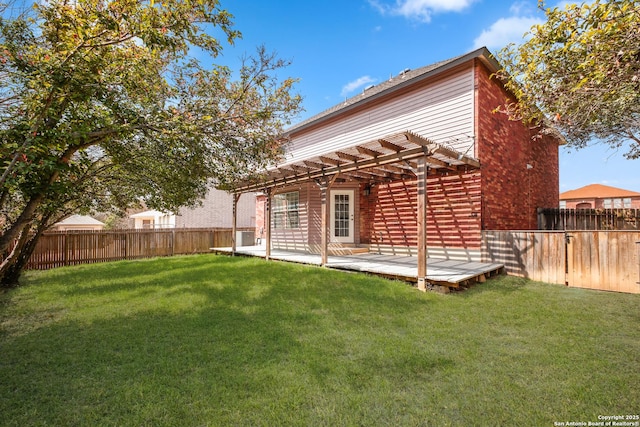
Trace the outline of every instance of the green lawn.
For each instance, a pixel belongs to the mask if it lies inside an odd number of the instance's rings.
[[[463,292],[448,295],[421,293],[407,284],[369,276],[251,258],[203,255],[89,265],[26,274],[23,287],[0,295],[0,421],[2,425],[110,426],[296,425],[315,426],[368,425],[552,426],[556,422],[598,421],[598,415],[640,414],[640,296],[571,289],[502,276]]]

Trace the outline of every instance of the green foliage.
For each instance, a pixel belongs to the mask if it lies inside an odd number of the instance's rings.
[[[82,0],[71,2],[55,0],[36,3],[32,18],[25,14],[13,19],[0,19],[0,76],[4,84],[0,92],[0,227],[0,253],[4,253],[21,233],[37,231],[73,212],[94,210],[117,211],[143,201],[149,207],[168,211],[196,203],[210,184],[224,189],[240,176],[244,178],[278,159],[282,152],[279,137],[283,128],[300,109],[300,97],[293,93],[294,78],[278,79],[277,72],[288,64],[260,46],[255,57],[247,58],[236,75],[222,64],[205,68],[195,57],[193,51],[214,61],[223,48],[221,42],[210,34],[214,27],[230,44],[241,34],[232,28],[232,16],[214,0],[149,2],[133,0]]]
[[[525,123],[535,125],[545,122],[561,131],[570,145],[576,148],[586,147],[595,137],[615,148],[627,147],[626,158],[640,158],[640,0],[606,1],[598,0],[589,4],[570,4],[564,9],[546,9],[546,23],[532,27],[527,41],[518,46],[510,45],[499,53],[499,61],[505,66],[500,75],[516,97],[516,102],[505,105],[504,110],[515,119],[524,119]]]
[[[640,397],[640,371],[637,366],[640,343],[640,295],[599,292],[531,282],[503,275],[455,295],[424,294],[404,283],[365,275],[251,258],[204,255],[88,265],[27,273],[23,287],[0,294],[0,412],[5,426],[47,425],[268,426],[292,425],[317,426],[551,426],[555,422],[596,422],[602,414],[637,414]]]

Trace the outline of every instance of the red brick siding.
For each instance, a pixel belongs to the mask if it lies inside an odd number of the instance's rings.
[[[480,247],[480,177],[478,173],[430,176],[427,185],[428,206],[427,211],[427,241],[429,247],[443,247],[476,249]],[[417,246],[416,181],[398,181],[392,183],[373,186],[369,196],[361,196],[361,216],[360,221],[361,239],[363,243],[409,247]]]
[[[510,121],[504,114],[491,112],[506,101],[507,93],[478,60],[475,68],[476,102],[476,156],[481,161],[482,211],[483,222],[482,228],[487,230],[528,229],[537,229],[537,218],[536,211],[538,207],[557,207],[559,202],[558,142],[548,136],[535,139],[532,132],[520,122]]]
[[[428,199],[427,218],[427,245],[454,248],[465,248],[476,249],[481,247],[481,181],[479,172],[456,175],[436,176],[428,180],[427,195]]]
[[[373,186],[367,204],[361,207],[361,212],[366,212],[369,223],[367,229],[368,235],[360,237],[363,243],[403,246],[417,246],[416,235],[417,231],[416,208],[417,201],[415,181],[398,181],[391,183]]]

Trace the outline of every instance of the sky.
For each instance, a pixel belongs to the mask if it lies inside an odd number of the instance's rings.
[[[532,25],[543,22],[545,14],[537,8],[537,0],[367,0],[221,0],[221,7],[234,15],[235,28],[244,36],[232,46],[227,46],[216,62],[233,67],[238,65],[240,57],[252,54],[262,45],[282,58],[292,62],[279,76],[299,78],[296,90],[303,98],[304,111],[292,124],[319,113],[358,93],[368,86],[377,84],[407,68],[416,68],[461,55],[483,46],[495,53],[509,43],[519,43]],[[640,160],[625,160],[622,150],[611,150],[601,144],[594,145],[578,151],[560,147],[560,192],[596,183],[640,192]],[[546,1],[548,6],[564,7],[564,3]]]

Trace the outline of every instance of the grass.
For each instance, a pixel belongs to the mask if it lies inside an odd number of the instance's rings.
[[[0,295],[0,424],[8,426],[55,425],[100,426],[335,425],[547,425],[570,421],[598,421],[598,415],[638,414],[640,407],[640,296],[572,289],[503,276],[461,293],[446,295],[421,293],[405,284],[365,275],[245,258],[204,255],[88,265],[26,274],[25,286]]]

